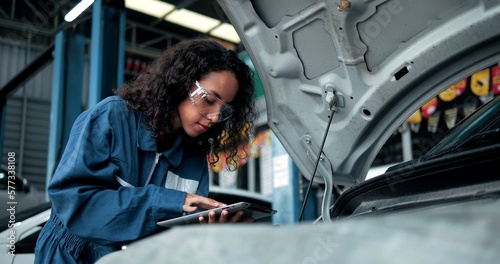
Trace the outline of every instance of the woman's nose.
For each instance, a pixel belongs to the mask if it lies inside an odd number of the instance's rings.
[[[211,120],[209,121],[213,124],[217,123],[220,117],[220,114],[218,113],[211,113],[213,114],[209,114],[206,116],[208,120]]]

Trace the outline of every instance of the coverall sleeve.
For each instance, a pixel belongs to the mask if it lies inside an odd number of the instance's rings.
[[[100,111],[85,112],[78,117],[74,125],[66,148],[48,189],[54,212],[70,232],[94,243],[109,246],[121,245],[162,230],[156,223],[160,220],[176,217],[182,215],[182,206],[187,193],[153,185],[149,185],[145,187],[124,187],[117,184],[113,174],[118,173],[119,167],[113,161],[113,152],[116,152],[116,145],[121,143],[114,138],[119,130],[121,134],[129,130],[116,124],[110,125],[109,109]]]

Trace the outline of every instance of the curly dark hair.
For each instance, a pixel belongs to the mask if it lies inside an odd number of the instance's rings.
[[[128,108],[133,111],[142,111],[148,124],[154,133],[155,139],[159,142],[168,141],[173,135],[173,121],[178,112],[178,105],[188,97],[188,93],[195,80],[199,80],[213,72],[228,71],[234,73],[238,81],[239,89],[231,105],[235,110],[230,119],[215,124],[206,132],[195,138],[188,138],[186,147],[198,150],[202,154],[211,154],[212,158],[210,162],[213,166],[219,159],[219,154],[225,153],[227,163],[236,167],[239,161],[238,147],[249,142],[249,134],[256,116],[254,105],[254,83],[252,77],[252,73],[249,68],[238,56],[236,52],[225,48],[220,44],[207,38],[194,38],[179,42],[169,48],[148,67],[147,71],[142,73],[135,79],[123,85],[116,93],[126,100]]]

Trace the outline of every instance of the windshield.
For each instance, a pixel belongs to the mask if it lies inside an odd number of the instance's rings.
[[[471,149],[491,144],[500,143],[500,97],[496,97],[458,124],[432,149],[426,154],[427,158],[433,158],[447,153],[459,151],[467,149]]]

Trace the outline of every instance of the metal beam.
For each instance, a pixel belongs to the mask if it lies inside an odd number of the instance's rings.
[[[89,96],[88,107],[95,105],[104,98],[112,94],[113,89],[119,88],[122,84],[124,79],[125,51],[125,31],[126,21],[124,1],[113,1],[97,0],[93,5],[92,29],[91,44],[89,92]]]
[[[82,100],[83,78],[85,59],[85,37],[81,35],[62,31],[56,35],[55,44],[52,93],[51,94],[51,115],[47,165],[47,183],[49,183],[67,142],[73,122],[82,110]]]

